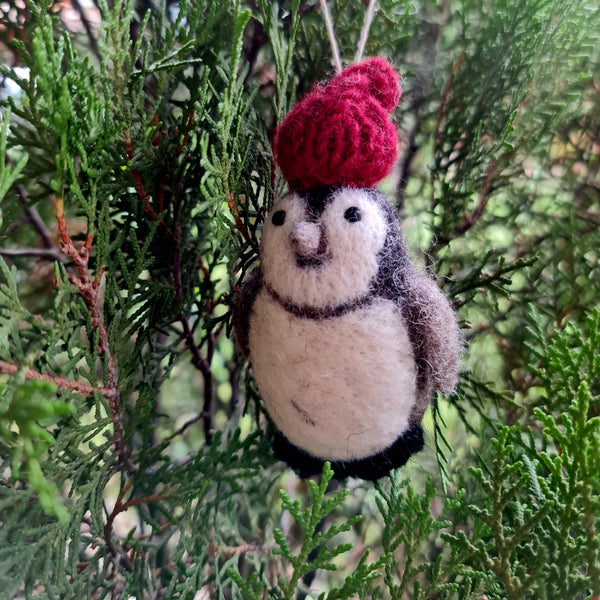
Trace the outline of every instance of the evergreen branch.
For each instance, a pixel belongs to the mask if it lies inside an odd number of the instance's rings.
[[[103,59],[102,53],[101,53],[90,22],[88,18],[85,10],[82,6],[79,0],[70,0],[73,7],[78,13],[85,30],[88,37],[89,47],[101,63]]]
[[[343,489],[333,496],[326,498],[326,490],[334,472],[327,461],[324,465],[319,485],[313,480],[308,481],[311,504],[301,511],[300,501],[292,501],[290,497],[284,490],[280,490],[280,497],[282,501],[283,508],[287,510],[299,526],[303,535],[299,552],[295,554],[281,529],[275,529],[273,533],[279,548],[273,552],[281,555],[289,561],[292,567],[292,574],[287,582],[282,577],[279,583],[285,600],[292,600],[300,582],[307,574],[318,569],[335,570],[335,565],[330,561],[335,557],[350,550],[352,545],[342,543],[330,549],[325,543],[338,534],[350,530],[362,517],[358,515],[339,525],[331,525],[328,530],[323,531],[322,522],[331,512],[343,502],[349,493],[349,489]]]
[[[146,191],[141,173],[136,169],[132,167],[131,174],[134,180],[134,185],[139,197],[143,203],[143,209],[145,214],[154,221],[158,220],[161,216],[151,205],[152,195]],[[130,161],[134,159],[134,153],[133,144],[129,127],[125,132],[125,148],[126,154]],[[162,217],[160,221],[160,226],[168,237],[173,238],[173,233],[164,221]],[[157,124],[158,115],[156,113],[153,118],[153,124]],[[162,200],[159,207],[159,211],[162,212]]]
[[[71,392],[80,393],[86,396],[92,395],[97,392],[108,398],[110,397],[112,392],[108,388],[91,386],[78,381],[72,380],[62,376],[56,376],[45,373],[41,373],[31,368],[23,369],[17,365],[6,361],[0,360],[0,373],[7,375],[16,375],[20,370],[24,375],[25,379],[35,381],[43,381],[51,383],[60,388],[65,389]]]
[[[461,223],[457,224],[449,236],[438,240],[436,244],[438,248],[446,245],[455,239],[462,236],[478,222],[484,212],[488,202],[490,186],[496,165],[496,161],[490,161],[487,166],[486,171],[486,175],[481,187],[479,195],[479,202],[471,214],[466,216]]]
[[[55,245],[49,232],[45,224],[41,218],[37,210],[32,206],[25,188],[21,183],[15,186],[20,205],[21,204],[25,209],[25,215],[39,235],[46,249],[55,249]],[[16,168],[14,161],[9,156],[5,156],[5,160],[7,164],[13,166],[13,172]],[[10,115],[10,112],[6,117],[6,123],[8,124]],[[57,254],[57,260],[62,261],[62,258]]]
[[[461,52],[452,66],[450,74],[445,84],[441,99],[435,130],[433,135],[434,145],[434,151],[438,151],[442,138],[442,127],[446,117],[448,102],[453,82],[460,68],[466,57],[465,52]]]
[[[255,239],[251,237],[244,223],[241,219],[233,198],[231,194],[232,193],[228,193],[228,199],[227,203],[230,211],[234,219],[238,229],[248,244],[256,251],[258,250],[258,245]],[[235,229],[233,233],[237,233]]]
[[[78,251],[75,247],[67,231],[63,199],[60,195],[55,195],[55,211],[61,242],[61,252],[73,260],[78,274],[68,274],[69,281],[76,286],[78,293],[83,300],[90,314],[92,327],[98,335],[99,350],[105,361],[107,372],[106,392],[102,395],[107,399],[113,425],[114,445],[121,464],[130,468],[129,461],[129,451],[126,446],[123,431],[120,394],[118,387],[118,377],[115,359],[112,355],[104,322],[102,308],[99,301],[99,275],[94,281],[90,277],[88,269],[89,252],[93,241],[92,235],[88,233],[84,246]]]
[[[397,195],[432,210],[418,237],[442,240],[446,290],[473,325],[471,350],[457,403],[458,417],[433,414],[438,464],[447,494],[424,481],[432,461],[410,471],[410,485],[389,477],[379,481],[382,493],[351,479],[327,494],[326,474],[309,484],[283,475],[290,496],[278,496],[282,473],[259,427],[260,398],[248,370],[246,399],[256,411],[255,422],[236,411],[241,364],[225,334],[230,325],[232,293],[254,263],[265,211],[279,190],[268,136],[295,98],[327,72],[329,52],[317,2],[252,0],[159,3],[95,0],[102,20],[73,27],[43,2],[0,12],[0,39],[28,74],[0,66],[0,77],[16,84],[17,93],[0,105],[12,107],[14,118],[3,123],[5,145],[19,168],[0,168],[4,250],[0,250],[0,447],[0,588],[6,595],[87,598],[274,598],[459,600],[553,598],[597,600],[600,578],[598,530],[600,319],[590,324],[584,316],[599,303],[597,185],[598,99],[596,83],[600,12],[584,0],[419,3],[385,0],[371,30],[368,54],[385,56],[404,69],[406,97],[397,114],[407,127]],[[49,291],[29,276],[34,260],[19,260],[8,270],[1,255],[26,256],[32,246],[34,256],[59,256],[64,263],[52,265],[61,284]],[[348,0],[328,1],[343,32],[342,56],[358,36],[364,7]],[[115,446],[114,419],[119,419],[138,472],[129,477]],[[60,197],[57,207],[58,239],[45,223],[50,192]],[[65,218],[62,200],[75,217],[88,220],[81,244]],[[491,443],[506,422],[526,422],[530,429]],[[523,328],[528,303],[540,311],[533,340]],[[283,510],[290,526],[272,533]],[[533,272],[527,268],[536,252],[545,255]],[[467,469],[480,456],[480,473]],[[138,517],[139,527],[120,533]]]
[[[212,331],[207,332],[208,349],[206,357],[204,357],[195,341],[193,332],[186,315],[182,314],[178,316],[183,329],[183,339],[187,349],[192,353],[192,363],[201,373],[204,381],[203,392],[203,409],[197,420],[202,419],[206,445],[210,445],[212,438],[212,417],[211,408],[213,392],[213,379],[211,365],[214,349],[215,338]],[[175,287],[175,300],[182,303],[183,297],[181,235],[182,236],[179,206],[175,206],[175,242],[173,272]],[[210,274],[205,270],[205,281],[210,282]],[[192,423],[181,428],[181,433]],[[203,260],[199,258],[200,265],[202,270]]]
[[[9,125],[11,118],[11,112],[8,111],[0,123],[0,164],[5,163],[9,166],[2,169],[0,173],[0,200],[3,199],[19,177],[29,159],[28,154],[23,154],[16,165],[8,156],[6,145]]]
[[[53,261],[62,262],[62,257],[56,248],[13,248],[9,249],[0,249],[0,256],[15,258],[16,257],[27,257],[46,258]]]

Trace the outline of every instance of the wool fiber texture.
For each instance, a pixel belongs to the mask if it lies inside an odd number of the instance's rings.
[[[370,286],[379,269],[378,254],[385,242],[388,226],[385,218],[373,203],[370,191],[362,189],[346,189],[343,194],[338,190],[319,207],[320,213],[316,215],[316,208],[309,209],[306,199],[294,192],[278,201],[271,212],[273,216],[281,212],[285,213],[283,225],[275,225],[272,218],[266,220],[261,241],[261,264],[265,283],[283,299],[293,305],[325,308],[351,302],[370,293]],[[343,215],[354,206],[360,212],[361,220],[357,223],[349,222]]]
[[[435,389],[450,393],[457,382],[460,346],[455,316],[445,296],[430,277],[415,270],[410,263],[393,210],[383,195],[374,190],[331,186],[301,193],[293,192],[276,202],[266,220],[261,241],[261,265],[247,279],[234,306],[234,327],[244,329],[235,336],[238,347],[249,356],[253,373],[270,416],[280,435],[274,449],[301,474],[307,474],[328,459],[337,465],[339,477],[354,475],[369,479],[400,465],[423,446],[420,422]]]
[[[398,103],[401,93],[398,74],[385,59],[375,58],[348,67],[326,84],[318,84],[294,108],[286,117],[276,132],[274,149],[277,161],[285,178],[293,189],[300,191],[308,190],[319,186],[338,185],[349,187],[372,187],[388,175],[397,157],[398,135],[395,127],[388,117]]]
[[[420,424],[416,424],[399,436],[394,443],[377,454],[361,459],[346,461],[329,461],[337,479],[342,479],[348,477],[357,477],[367,480],[376,480],[388,474],[393,469],[403,466],[413,454],[422,450],[424,443],[424,434]],[[297,472],[299,476],[304,478],[319,474],[322,472],[325,461],[314,456],[289,442],[281,432],[275,431],[273,447],[278,458],[285,461]]]
[[[267,409],[276,426],[292,444],[305,448],[311,455],[336,460],[351,460],[376,454],[392,444],[407,427],[412,408],[416,399],[416,370],[411,344],[398,306],[390,300],[375,298],[367,305],[330,319],[311,319],[292,315],[263,289],[257,298],[250,325],[250,354],[254,374]]]
[[[396,217],[385,197],[371,188],[389,173],[397,155],[398,135],[389,117],[400,98],[399,76],[385,59],[371,59],[345,69],[328,83],[316,86],[286,117],[275,135],[275,157],[292,191],[275,203],[265,221],[260,246],[260,265],[245,279],[233,305],[234,340],[239,351],[247,356],[266,408],[277,431],[274,441],[275,452],[303,477],[319,473],[325,460],[331,461],[337,477],[355,476],[375,480],[404,463],[424,446],[421,420],[435,390],[450,394],[457,384],[461,344],[456,319],[447,299],[430,277],[415,270],[405,249]]]

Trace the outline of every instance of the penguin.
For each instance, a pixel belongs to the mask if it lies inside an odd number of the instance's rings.
[[[410,262],[393,209],[382,193],[369,186],[363,170],[357,177],[340,176],[340,169],[330,168],[326,178],[314,179],[318,169],[309,169],[309,182],[295,176],[286,177],[292,190],[274,203],[265,220],[260,243],[260,264],[245,278],[233,303],[234,340],[239,352],[249,359],[252,373],[275,429],[274,452],[304,478],[321,472],[325,461],[330,462],[336,478],[356,477],[375,481],[402,465],[425,445],[421,421],[435,389],[449,395],[458,381],[460,342],[456,318],[447,298],[429,276],[416,270]],[[378,77],[381,88],[381,59],[358,72],[368,74],[368,102],[375,96],[371,82]],[[341,98],[339,81],[333,88],[337,102]],[[318,89],[320,107],[328,90]],[[292,115],[295,127],[302,121]],[[356,84],[356,64],[351,79]]]

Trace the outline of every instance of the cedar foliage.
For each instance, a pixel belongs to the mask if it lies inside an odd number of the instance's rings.
[[[459,312],[467,346],[460,388],[451,398],[439,397],[428,432],[429,446],[404,469],[374,484],[332,481],[329,466],[316,481],[300,482],[271,455],[268,424],[248,368],[235,357],[229,337],[232,292],[255,262],[264,212],[284,187],[273,166],[269,135],[296,98],[330,71],[330,49],[315,0],[163,2],[97,0],[91,10],[73,2],[81,27],[71,32],[60,5],[9,0],[0,5],[3,83],[14,91],[2,95],[0,147],[0,598],[262,598],[525,599],[587,599],[600,597],[600,294],[600,68],[600,10],[586,0],[443,0],[439,3],[381,0],[371,31],[366,54],[387,56],[404,74],[404,98],[396,115],[404,142],[397,172],[386,185],[418,257],[437,277]],[[365,10],[363,3],[335,0],[330,5],[344,61],[352,61]]]

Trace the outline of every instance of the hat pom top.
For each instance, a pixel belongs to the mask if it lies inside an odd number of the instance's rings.
[[[375,58],[349,66],[327,83],[316,85],[288,114],[277,130],[275,138],[275,157],[287,182],[295,190],[304,191],[321,186],[337,185],[355,188],[374,186],[389,174],[397,157],[398,135],[395,127],[388,117],[400,100],[401,90],[398,74],[385,59]]]

